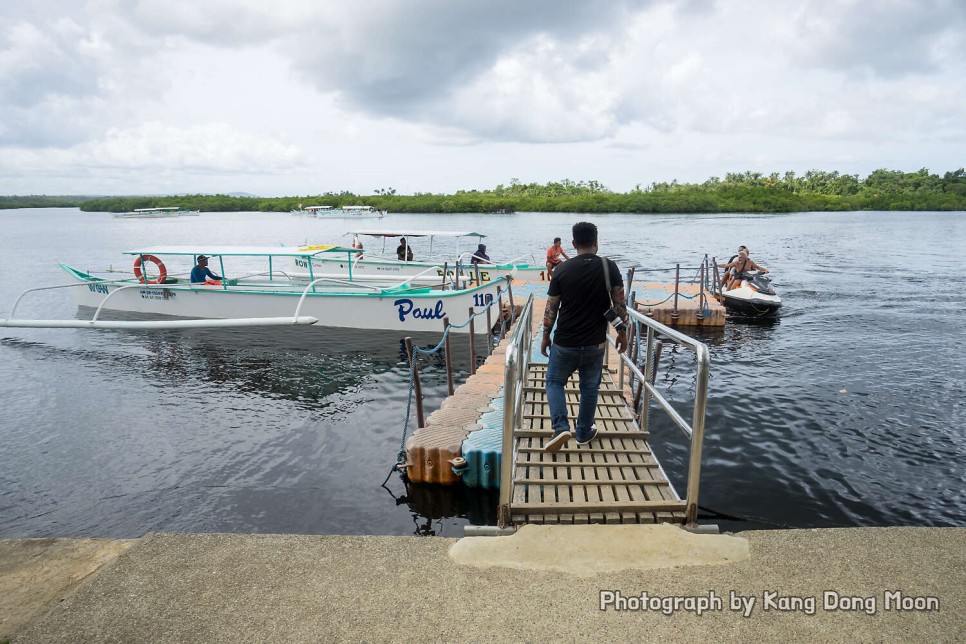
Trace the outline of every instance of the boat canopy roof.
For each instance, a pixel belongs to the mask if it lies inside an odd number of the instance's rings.
[[[359,252],[355,249],[333,245],[325,245],[294,247],[278,246],[236,246],[198,245],[196,246],[153,246],[123,251],[124,254],[137,255],[195,256],[199,255],[216,256],[269,256],[308,257],[324,253],[336,252],[351,253]]]
[[[162,207],[146,208],[134,209],[133,213],[134,212],[146,212],[169,211],[173,211],[180,210],[180,207],[176,206],[171,207]]]
[[[394,230],[368,229],[366,230],[354,230],[351,234],[385,238],[404,237],[450,237],[454,238],[465,237],[473,237],[482,238],[487,236],[479,232],[447,231],[406,231]]]

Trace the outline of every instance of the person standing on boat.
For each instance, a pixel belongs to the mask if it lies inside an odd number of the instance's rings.
[[[549,358],[546,376],[546,394],[554,433],[543,449],[549,452],[557,452],[569,441],[571,434],[568,418],[565,389],[566,383],[576,370],[579,375],[579,407],[576,423],[576,438],[579,445],[590,443],[598,433],[594,420],[602,372],[608,321],[605,315],[613,308],[620,322],[617,338],[617,351],[622,352],[626,349],[628,316],[624,300],[624,289],[620,271],[614,262],[598,256],[598,237],[596,225],[581,221],[573,226],[573,245],[578,254],[558,267],[550,281],[545,311],[541,353]],[[551,340],[551,332],[556,322],[556,332]]]
[[[208,257],[203,255],[199,255],[196,260],[197,264],[191,271],[190,276],[190,283],[204,283],[209,279],[213,281],[221,281],[222,278],[212,273],[208,267]]]
[[[553,245],[547,249],[546,256],[547,278],[549,279],[552,277],[554,269],[566,259],[570,259],[562,247],[562,241],[560,237],[556,237],[554,240]],[[564,259],[560,259],[562,255]]]
[[[491,263],[489,257],[486,253],[486,246],[483,244],[479,244],[477,250],[473,254],[471,258],[471,264],[476,265],[483,263]]]
[[[400,237],[400,244],[397,248],[397,257],[399,261],[412,261],[414,257],[413,251],[408,245],[407,241],[404,237]]]

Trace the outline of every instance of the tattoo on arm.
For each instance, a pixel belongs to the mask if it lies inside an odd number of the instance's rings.
[[[625,324],[629,324],[629,317],[626,306],[624,288],[621,286],[617,286],[612,288],[611,296],[613,305],[621,319]]]
[[[544,318],[544,334],[549,335],[557,318],[561,299],[560,296],[549,296],[545,309]]]

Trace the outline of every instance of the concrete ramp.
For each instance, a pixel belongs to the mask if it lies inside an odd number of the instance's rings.
[[[503,537],[466,537],[450,547],[449,556],[458,564],[486,568],[503,568],[566,573],[587,578],[598,573],[625,570],[642,570],[683,566],[727,564],[742,561],[749,557],[749,542],[740,536],[695,534],[669,524],[645,525],[534,525],[524,525],[514,535]]]

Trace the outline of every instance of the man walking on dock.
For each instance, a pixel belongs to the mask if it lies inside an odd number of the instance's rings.
[[[613,308],[613,324],[618,328],[617,350],[622,353],[626,349],[628,317],[624,301],[623,281],[619,270],[614,262],[598,256],[597,227],[588,221],[573,225],[573,245],[578,254],[555,269],[549,286],[541,348],[542,355],[549,356],[546,379],[546,392],[554,435],[543,448],[550,452],[557,452],[569,441],[571,434],[567,411],[565,387],[571,375],[578,371],[580,397],[576,428],[577,445],[590,443],[598,432],[594,420],[605,352],[608,319],[607,315]],[[556,322],[556,331],[551,341],[551,333]]]

